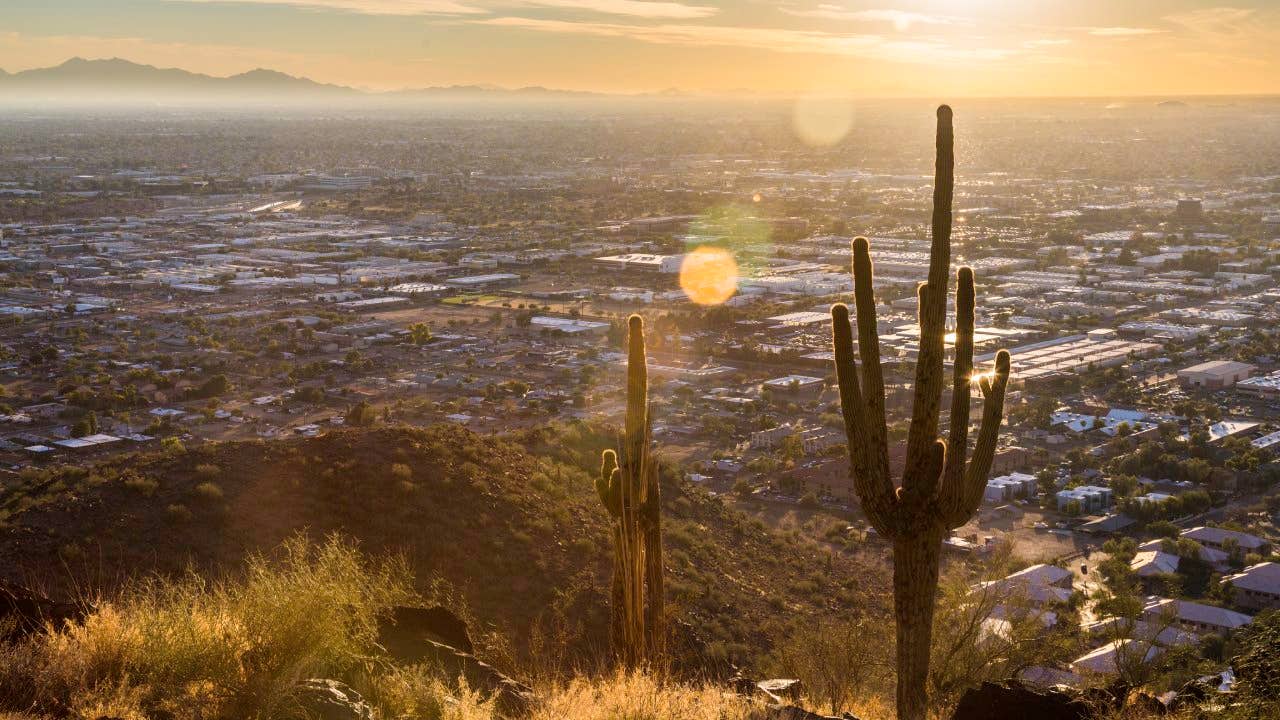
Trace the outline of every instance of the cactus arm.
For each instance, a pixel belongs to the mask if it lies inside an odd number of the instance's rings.
[[[1010,374],[1010,357],[1007,351],[997,353],[994,374],[991,378],[982,377],[980,385],[984,398],[983,416],[975,448],[961,482],[946,485],[940,505],[948,528],[956,528],[967,522],[981,503],[984,488],[993,462],[1000,425],[1003,419],[1004,401]]]
[[[950,414],[949,451],[943,475],[943,484],[949,486],[960,482],[964,471],[970,416],[975,320],[974,277],[971,268],[962,267],[957,275],[955,355],[953,365],[953,388]]]
[[[833,323],[833,341],[837,379],[855,489],[861,501],[864,512],[875,529],[885,537],[894,537],[897,524],[893,483],[886,472],[880,472],[878,457],[874,462],[868,458],[867,422],[853,349],[852,331],[847,306],[837,303],[832,309]]]
[[[884,383],[880,356],[873,283],[873,266],[869,251],[869,241],[864,237],[857,237],[852,245],[856,319],[858,331],[858,343],[863,365],[862,401],[865,437],[870,444],[866,450],[869,469],[887,479],[890,475],[887,448],[887,438]]]
[[[602,503],[613,518],[618,518],[621,512],[618,479],[618,465],[616,451],[607,448],[602,454],[602,463],[599,475],[595,481],[595,486]]]

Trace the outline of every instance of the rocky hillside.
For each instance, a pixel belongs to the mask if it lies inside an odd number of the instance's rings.
[[[608,530],[589,475],[604,439],[581,426],[548,429],[508,439],[480,436],[459,427],[442,425],[427,429],[391,428],[337,431],[318,438],[217,444],[116,458],[98,465],[30,471],[0,484],[0,579],[50,587],[56,595],[87,586],[110,586],[143,572],[175,573],[192,566],[204,572],[237,568],[248,550],[268,551],[299,531],[316,536],[337,532],[356,538],[367,553],[404,553],[424,591],[447,587],[473,617],[519,650],[542,647],[534,634],[562,638],[574,661],[587,658],[607,641]],[[677,609],[678,648],[701,667],[725,667],[725,660],[748,664],[767,649],[771,637],[813,614],[883,612],[888,573],[874,551],[856,558],[837,556],[809,542],[771,531],[667,473],[664,482],[669,601]]]

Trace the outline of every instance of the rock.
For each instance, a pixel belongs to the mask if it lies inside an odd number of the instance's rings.
[[[728,683],[735,693],[745,696],[753,696],[758,690],[756,681],[744,676],[736,670],[732,677],[729,678]]]
[[[794,701],[799,698],[802,684],[799,679],[771,679],[758,682],[754,685],[774,703],[783,704],[785,699]]]
[[[0,640],[16,640],[42,628],[46,622],[58,627],[68,621],[76,621],[84,617],[84,611],[78,604],[56,601],[39,592],[20,586],[0,585]]]
[[[427,651],[421,662],[434,665],[446,679],[464,678],[469,688],[479,691],[494,698],[497,711],[506,716],[524,716],[532,709],[534,694],[532,688],[506,675],[471,655],[428,639],[423,639]]]
[[[1013,680],[1003,684],[987,682],[964,693],[952,715],[950,720],[1088,720],[1095,715],[1095,707],[1075,694],[1056,689],[1045,691],[1033,690]]]
[[[380,622],[378,630],[380,644],[395,656],[411,656],[419,647],[420,639],[427,638],[465,653],[473,653],[474,649],[466,622],[442,605],[427,608],[399,606],[392,609],[391,614]]]
[[[345,684],[337,680],[312,678],[300,681],[294,687],[294,694],[300,708],[307,717],[317,720],[372,720],[374,716],[373,709],[367,704],[359,693]]]
[[[770,705],[767,710],[766,717],[770,720],[859,720],[856,716],[846,712],[840,716],[830,716],[818,714],[793,705]]]
[[[497,709],[501,714],[511,716],[526,715],[531,708],[534,695],[530,687],[505,675],[472,655],[473,648],[466,623],[447,609],[439,606],[431,608],[397,607],[378,626],[378,642],[397,663],[405,665],[420,664],[435,666],[444,680],[455,681],[462,676],[469,688],[493,697]]]
[[[1168,710],[1176,712],[1188,707],[1196,706],[1218,693],[1218,688],[1222,681],[1222,676],[1220,674],[1192,680],[1183,685],[1168,704]]]
[[[1165,703],[1155,696],[1140,690],[1135,690],[1127,694],[1124,703],[1124,708],[1136,709],[1140,716],[1155,716],[1168,714],[1169,710]]]

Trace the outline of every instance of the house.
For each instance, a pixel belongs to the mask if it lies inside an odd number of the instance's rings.
[[[1036,493],[1037,483],[1035,476],[1023,473],[1011,473],[988,480],[982,501],[999,504],[1017,498],[1033,497]]]
[[[1008,576],[1003,580],[1007,581],[1064,588],[1070,590],[1072,586],[1073,576],[1071,571],[1050,564],[1036,564]]]
[[[1253,621],[1252,616],[1223,608],[1182,600],[1155,598],[1144,607],[1141,617],[1148,622],[1156,624],[1162,623],[1166,617],[1173,625],[1189,632],[1200,634],[1214,634],[1227,635]]]
[[[1181,533],[1182,537],[1194,540],[1208,547],[1227,552],[1229,551],[1232,544],[1244,553],[1256,553],[1260,555],[1268,555],[1271,550],[1271,544],[1262,538],[1246,533],[1219,528],[1202,526],[1185,530]]]
[[[1027,599],[1041,605],[1068,602],[1072,593],[1073,574],[1069,571],[1053,565],[1039,564],[1024,569],[999,580],[984,582],[973,586],[974,592],[998,592],[1010,595],[1024,593]]]
[[[1198,549],[1197,557],[1216,570],[1223,571],[1229,567],[1229,555],[1219,550],[1195,543]],[[1172,541],[1161,538],[1157,538],[1138,545],[1138,551],[1161,551],[1168,552],[1165,546],[1166,542],[1172,545]]]
[[[1234,602],[1238,607],[1257,610],[1270,609],[1280,609],[1280,564],[1268,561],[1252,565],[1241,572],[1223,577],[1222,582],[1230,584],[1233,589],[1232,597]]]
[[[1176,574],[1181,559],[1178,555],[1158,550],[1146,550],[1137,552],[1130,564],[1132,570],[1141,578],[1150,578],[1162,575]]]
[[[1162,652],[1158,646],[1144,641],[1125,638],[1110,642],[1072,661],[1069,665],[1071,672],[1078,674],[1116,674],[1123,663],[1151,662]]]
[[[1102,510],[1111,505],[1112,499],[1112,492],[1110,488],[1088,485],[1084,485],[1073,488],[1066,489],[1056,493],[1057,509],[1064,512],[1072,502],[1077,503],[1082,513],[1089,513]]]

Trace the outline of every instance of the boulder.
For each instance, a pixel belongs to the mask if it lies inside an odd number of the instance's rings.
[[[83,618],[84,610],[77,604],[54,600],[43,594],[25,587],[13,585],[0,585],[0,640],[16,640],[40,629],[46,622],[58,627],[67,621],[76,621]]]
[[[781,704],[786,700],[795,700],[799,698],[802,686],[801,680],[795,679],[789,679],[781,678],[764,680],[755,683],[755,687],[766,695],[772,702]]]
[[[774,705],[767,708],[766,719],[771,720],[859,720],[855,716],[847,712],[839,716],[830,716],[818,714],[793,705]]]
[[[965,692],[951,716],[951,720],[1088,720],[1094,716],[1096,709],[1092,704],[1083,700],[1076,694],[1057,689],[1042,691],[1029,688],[1016,681],[1010,681],[1005,683],[986,682]]]
[[[359,693],[338,680],[313,678],[300,681],[294,686],[294,696],[305,716],[317,720],[373,720],[374,714],[373,709],[367,704]]]
[[[419,641],[424,637],[466,653],[473,653],[474,649],[466,622],[444,606],[422,607],[397,606],[379,624],[379,643],[394,656],[411,656],[419,647]]]
[[[464,678],[469,688],[479,691],[494,698],[496,710],[504,716],[522,716],[527,714],[532,707],[534,696],[533,690],[527,685],[509,677],[473,656],[432,640],[423,639],[427,652],[421,661],[438,668],[446,679]]]

